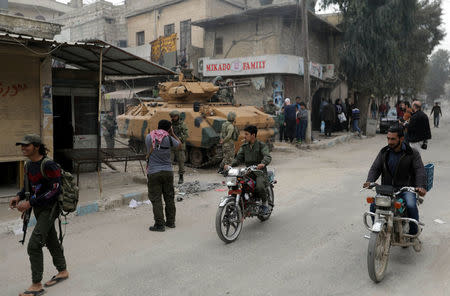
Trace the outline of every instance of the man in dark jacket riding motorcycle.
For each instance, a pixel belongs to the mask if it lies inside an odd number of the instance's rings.
[[[426,186],[426,175],[424,166],[419,152],[415,149],[410,147],[404,140],[404,134],[402,126],[390,128],[387,135],[388,145],[381,150],[371,167],[366,182],[362,187],[367,188],[381,176],[381,185],[390,185],[397,189],[404,187],[415,187],[420,196],[425,196],[427,192],[425,188]],[[408,216],[413,219],[419,221],[419,213],[417,205],[416,194],[409,192],[403,192],[402,197],[406,202]],[[416,223],[410,223],[410,234],[414,235],[418,231]],[[375,205],[371,203],[370,211],[375,213]]]

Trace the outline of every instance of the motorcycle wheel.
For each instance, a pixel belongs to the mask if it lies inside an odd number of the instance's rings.
[[[269,194],[268,199],[269,209],[269,213],[266,215],[258,215],[258,219],[262,222],[268,220],[270,217],[274,207],[274,194],[272,186],[269,186],[267,190],[268,190]]]
[[[374,232],[371,233],[368,248],[367,260],[369,277],[377,284],[383,280],[388,263],[390,247],[390,235],[386,233],[386,229],[385,228],[378,233]]]
[[[228,243],[234,242],[239,236],[241,232],[242,228],[242,214],[241,207],[235,204],[235,201],[232,200],[228,202],[222,207],[219,207],[216,216],[216,222],[215,220],[216,227],[216,231],[219,237],[223,242]],[[230,234],[230,230],[232,231]]]

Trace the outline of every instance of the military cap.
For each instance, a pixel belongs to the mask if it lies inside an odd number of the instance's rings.
[[[236,113],[232,112],[229,112],[227,116],[227,120],[232,122],[233,121],[236,119]]]
[[[174,110],[169,113],[170,117],[179,116],[180,116],[180,112],[178,110]]]
[[[40,136],[36,134],[26,134],[21,141],[17,142],[16,141],[16,146],[21,145],[28,145],[33,143],[34,144],[41,144],[42,142]]]

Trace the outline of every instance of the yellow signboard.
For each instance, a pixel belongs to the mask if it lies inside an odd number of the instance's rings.
[[[176,50],[176,46],[177,34],[175,33],[171,35],[166,37],[162,36],[155,40],[150,43],[151,45],[151,60],[154,62],[161,62],[162,58],[166,53],[175,52]]]

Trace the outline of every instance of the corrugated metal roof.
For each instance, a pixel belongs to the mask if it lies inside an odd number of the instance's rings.
[[[152,88],[148,87],[142,87],[138,88],[134,88],[119,90],[105,94],[105,99],[132,99],[136,96],[135,95],[141,92],[150,90]]]
[[[56,59],[81,69],[99,71],[100,55],[102,51],[103,69],[104,75],[126,75],[130,76],[145,75],[176,75],[176,73],[167,68],[146,60],[105,42],[104,41],[96,40],[85,42],[77,42],[73,43],[67,42],[61,43],[54,40],[50,40],[14,34],[0,33],[0,41],[13,42],[20,44],[31,51],[35,54],[50,55]],[[47,52],[38,52],[29,46],[44,46]]]

